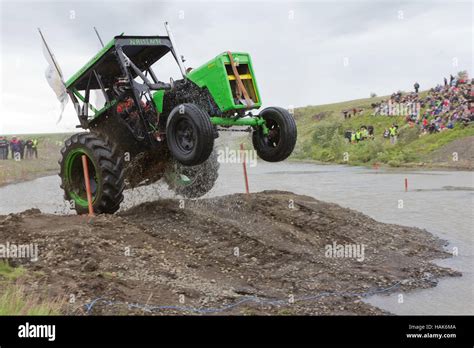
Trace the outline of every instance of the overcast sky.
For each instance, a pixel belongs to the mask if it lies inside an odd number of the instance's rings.
[[[44,76],[46,62],[43,57],[37,27],[41,28],[67,79],[98,51],[100,46],[92,27],[97,27],[105,42],[121,33],[143,35],[165,34],[163,22],[169,21],[179,48],[187,59],[186,66],[197,67],[225,50],[249,52],[252,56],[258,84],[265,105],[294,106],[316,105],[367,97],[373,92],[379,95],[389,94],[400,89],[409,91],[417,80],[423,89],[441,83],[444,76],[464,70],[472,74],[473,58],[473,10],[471,1],[314,1],[310,2],[278,1],[253,2],[237,1],[166,2],[158,1],[89,1],[73,2],[45,1],[0,1],[1,42],[0,49],[1,83],[0,134],[74,131],[78,120],[70,102],[62,120],[58,125],[59,104]],[[171,59],[158,62],[155,70],[161,81],[179,77],[179,71]]]

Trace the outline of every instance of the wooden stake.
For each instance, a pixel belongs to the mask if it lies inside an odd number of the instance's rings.
[[[246,157],[245,155],[243,143],[240,144],[240,149],[242,153],[243,163],[243,170],[245,183],[246,193],[249,194],[249,187],[247,171],[246,162]]]
[[[82,160],[84,176],[86,189],[88,204],[89,216],[94,216],[94,213],[92,203],[92,197],[90,185],[90,181],[88,165],[87,157],[86,155],[82,155]]]

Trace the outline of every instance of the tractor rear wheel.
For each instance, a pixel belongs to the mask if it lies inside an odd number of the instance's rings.
[[[204,195],[212,189],[218,177],[219,164],[217,154],[214,150],[209,157],[204,163],[194,166],[186,166],[176,161],[172,160],[165,173],[164,177],[170,189],[174,191],[177,194],[187,198],[198,198]]]
[[[115,147],[113,147],[107,139],[104,139],[93,133],[80,133],[74,135],[65,141],[65,145],[61,151],[62,157],[59,162],[60,167],[61,187],[64,191],[64,195],[65,199],[73,203],[74,208],[78,214],[84,214],[88,212],[88,204],[85,181],[83,173],[82,156],[86,156],[88,163],[89,175],[92,198],[92,204],[95,214],[107,213],[111,214],[118,210],[123,198],[124,183],[123,176],[123,166],[122,159]]]
[[[166,134],[168,148],[175,159],[183,165],[192,166],[200,164],[207,160],[213,149],[214,143],[214,130],[208,114],[197,106],[189,103],[185,103],[177,106],[172,110],[167,119]]]
[[[275,162],[282,161],[290,155],[295,147],[297,135],[297,130],[295,121],[291,114],[285,109],[278,107],[269,107],[261,111],[259,115],[265,120],[266,126],[268,129],[268,134],[264,134],[262,127],[258,127],[252,134],[252,139],[254,148],[257,152],[258,156],[262,159],[269,162]]]

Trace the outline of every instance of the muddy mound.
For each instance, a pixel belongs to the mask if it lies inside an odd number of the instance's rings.
[[[434,265],[430,260],[450,256],[442,249],[444,242],[421,229],[380,223],[360,213],[308,197],[280,191],[265,191],[251,195],[237,194],[202,200],[185,200],[171,199],[142,204],[117,215],[104,215],[96,217],[48,215],[35,211],[0,217],[0,242],[38,243],[39,256],[36,262],[25,259],[16,260],[28,269],[26,287],[45,296],[75,297],[73,303],[65,303],[64,313],[122,314],[145,313],[161,314],[216,313],[237,314],[384,314],[381,310],[361,302],[361,298],[377,292],[403,292],[411,289],[435,286],[438,277],[460,275],[454,271]]]
[[[428,162],[440,164],[450,167],[454,167],[472,170],[474,170],[474,136],[467,137],[455,140],[443,146],[439,149],[434,151],[428,155]]]

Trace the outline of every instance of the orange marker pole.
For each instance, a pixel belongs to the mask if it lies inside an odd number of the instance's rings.
[[[409,179],[405,178],[405,192],[409,191],[408,190],[408,180]]]
[[[88,166],[87,157],[86,155],[82,155],[82,160],[84,176],[86,189],[88,204],[89,216],[94,216],[94,213],[92,203],[92,196],[90,186],[90,182]]]
[[[246,193],[249,194],[249,187],[247,171],[246,162],[246,157],[245,155],[243,143],[241,143],[240,146],[240,150],[242,151],[243,163],[243,167],[244,177],[245,183]]]

